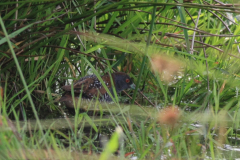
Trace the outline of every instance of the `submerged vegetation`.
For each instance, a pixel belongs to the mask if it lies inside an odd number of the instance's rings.
[[[239,46],[240,36],[240,13],[239,2],[223,0],[183,0],[127,1],[94,0],[52,1],[13,1],[5,0],[0,2],[0,82],[0,159],[107,159],[111,156],[122,159],[136,156],[140,159],[185,159],[210,158],[233,159],[239,157],[239,149],[240,99],[239,95],[240,85],[240,50]],[[60,87],[71,83],[87,75],[94,74],[98,77],[115,71],[128,73],[136,85],[136,89],[123,91],[112,103],[81,100],[77,106],[73,115],[58,101],[64,91]]]

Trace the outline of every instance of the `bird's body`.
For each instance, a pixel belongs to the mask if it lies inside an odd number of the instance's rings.
[[[80,95],[82,95],[82,98],[91,100],[92,99],[98,97],[100,101],[112,102],[112,99],[107,92],[98,78],[94,75],[90,75],[79,79],[78,81],[73,84],[73,89],[75,101],[75,103],[77,102]],[[121,92],[123,90],[130,88],[135,88],[135,86],[129,76],[125,73],[120,72],[116,72],[111,74],[115,88],[117,93]],[[64,102],[67,107],[72,108],[74,107],[73,100],[71,92],[71,85],[67,85],[62,87],[62,89],[66,91],[65,92],[59,101]],[[112,95],[114,96],[113,92],[113,88],[110,77],[109,75],[103,75],[101,77],[103,81],[109,90]]]

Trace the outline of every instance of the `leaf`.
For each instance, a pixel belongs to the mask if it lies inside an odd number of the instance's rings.
[[[34,24],[29,24],[31,25],[28,25],[12,33],[8,35],[9,38],[13,38],[25,30],[33,25]],[[0,45],[1,45],[7,41],[6,36],[4,39],[3,37],[0,41]]]

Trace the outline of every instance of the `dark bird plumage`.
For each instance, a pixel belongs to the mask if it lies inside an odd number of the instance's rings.
[[[78,98],[80,94],[82,94],[82,98],[91,100],[95,97],[99,97],[100,102],[101,101],[106,101],[111,103],[112,99],[107,92],[97,77],[98,76],[93,75],[89,75],[79,79],[78,81],[73,84],[75,103],[78,101]],[[111,74],[116,91],[118,93],[126,89],[131,88],[135,89],[135,86],[131,79],[126,73],[121,72],[117,72]],[[62,89],[66,91],[62,96],[59,101],[64,102],[67,107],[73,108],[74,106],[72,97],[71,92],[71,85],[67,85],[62,87]],[[105,84],[108,88],[112,95],[114,96],[113,91],[113,87],[111,84],[111,80],[109,74],[105,75],[101,77]]]

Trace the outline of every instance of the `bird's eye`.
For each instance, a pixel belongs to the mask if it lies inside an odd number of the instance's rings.
[[[126,79],[126,83],[129,83],[131,81],[128,79]]]

